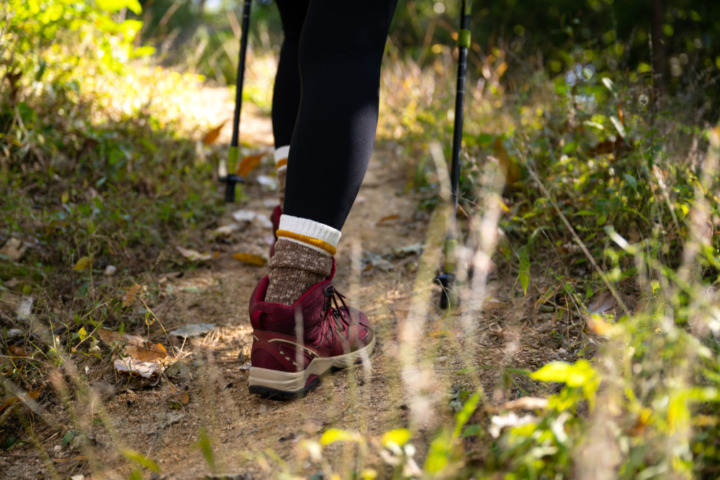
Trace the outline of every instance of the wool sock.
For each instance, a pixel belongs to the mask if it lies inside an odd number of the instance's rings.
[[[269,283],[265,301],[267,302],[291,305],[301,297],[309,288],[330,276],[332,265],[332,256],[335,252],[340,236],[340,232],[328,226],[309,220],[282,214],[280,221],[280,227],[277,232],[278,240],[275,246],[275,253],[269,264]]]
[[[276,148],[274,154],[275,163],[277,174],[279,203],[283,207],[284,201],[287,170],[287,165],[289,153],[289,146],[281,146],[283,147]]]

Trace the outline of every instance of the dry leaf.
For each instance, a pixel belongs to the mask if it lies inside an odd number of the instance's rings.
[[[224,225],[214,230],[211,235],[213,238],[228,237],[234,232],[240,230],[240,226],[237,224],[232,224],[228,225]]]
[[[499,164],[504,175],[506,184],[512,185],[521,179],[521,170],[517,163],[513,160],[512,160],[507,151],[501,138],[496,136],[494,144],[494,152],[495,156],[498,160]]]
[[[127,346],[124,350],[124,352],[138,360],[145,362],[154,362],[166,358],[168,355],[166,350],[162,344],[158,343],[154,345],[148,342],[147,344],[140,346],[133,345]]]
[[[210,145],[216,142],[219,137],[223,127],[227,123],[227,119],[217,126],[213,128],[206,133],[201,141],[205,145]]]
[[[613,295],[609,290],[606,290],[594,297],[594,298],[587,310],[588,314],[603,314],[610,311],[614,309],[617,304],[617,302]]]
[[[410,255],[418,255],[423,252],[424,244],[420,243],[413,244],[404,246],[392,249],[392,252],[395,257],[401,258]]]
[[[140,361],[130,357],[122,359],[116,359],[113,364],[116,371],[123,374],[136,375],[149,379],[156,379],[159,374],[160,368],[157,363]]]
[[[0,407],[0,414],[4,412],[8,408],[17,403],[22,401],[21,398],[16,396],[9,399],[4,402]],[[36,400],[39,396],[42,390],[42,386],[32,391],[27,394],[27,398],[32,400]]]
[[[11,237],[0,250],[0,254],[5,255],[14,261],[19,261],[22,257],[26,251],[27,247],[22,241],[14,237]]]
[[[22,346],[10,345],[9,344],[8,349],[9,353],[13,356],[18,357],[26,357],[30,355],[30,354],[26,348]]]
[[[262,160],[267,153],[266,151],[262,151],[262,152],[244,157],[239,163],[236,172],[238,176],[245,177],[260,164]]]
[[[593,317],[589,317],[587,322],[590,330],[594,333],[599,335],[606,336],[611,333],[613,329],[613,325],[598,316]]]
[[[201,253],[195,250],[191,249],[187,249],[177,246],[177,250],[181,253],[182,256],[192,261],[203,261],[208,260],[218,255],[217,254],[209,253]]]
[[[92,257],[88,256],[86,256],[79,259],[73,268],[74,271],[81,271],[91,267],[92,265]]]
[[[267,263],[267,259],[259,255],[248,253],[235,253],[231,256],[235,259],[244,263],[256,266],[262,267]]]
[[[134,284],[124,295],[122,304],[123,308],[129,307],[135,302],[138,295],[144,287],[138,284]]]
[[[190,400],[189,393],[185,391],[178,391],[180,392],[175,392],[169,395],[167,399],[168,404],[170,408],[177,409],[186,406]]]
[[[171,335],[173,335],[186,338],[191,337],[199,336],[204,334],[216,328],[216,324],[212,323],[204,323],[200,324],[188,324],[170,332]]]
[[[112,347],[117,343],[123,343],[127,345],[144,346],[147,342],[142,337],[128,334],[121,334],[121,333],[105,329],[97,329],[97,335],[102,342],[111,347]]]
[[[393,214],[394,215],[389,215],[381,218],[376,224],[379,225],[385,222],[397,219],[399,218],[399,215]]]

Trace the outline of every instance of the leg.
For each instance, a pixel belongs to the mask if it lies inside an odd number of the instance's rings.
[[[298,48],[303,25],[308,7],[309,0],[276,0],[282,23],[284,39],[282,44],[274,86],[272,104],[272,120],[275,148],[275,160],[278,177],[278,190],[280,205],[284,202],[286,167],[289,147],[297,116],[301,95],[300,76],[298,60]],[[273,225],[277,228],[281,211],[280,207],[276,207],[272,217]]]
[[[309,0],[276,0],[282,23],[284,39],[282,44],[274,86],[272,104],[272,121],[276,149],[290,144],[291,139],[297,116],[301,93],[298,60],[298,47]]]
[[[301,38],[299,55],[302,85],[302,100],[292,141],[284,212],[292,216],[312,220],[341,230],[356,196],[365,173],[373,145],[377,124],[379,96],[380,67],[386,39],[396,0],[365,0],[361,1],[311,0]]]

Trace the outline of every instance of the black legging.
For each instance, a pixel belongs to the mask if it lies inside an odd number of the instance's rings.
[[[377,126],[379,95],[380,69],[386,39],[397,0],[277,0],[285,34],[274,91],[273,106],[273,124],[276,146],[291,144],[283,213],[316,221],[340,230],[351,208],[365,173],[372,149]]]

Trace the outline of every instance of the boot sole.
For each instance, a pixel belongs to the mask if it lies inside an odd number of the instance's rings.
[[[303,397],[319,385],[321,376],[330,371],[340,370],[346,368],[359,361],[364,357],[368,359],[375,347],[375,337],[369,344],[361,349],[342,355],[331,357],[318,357],[312,360],[307,369],[299,372],[287,372],[251,366],[249,376],[249,389],[250,393],[259,395],[265,398],[269,398],[289,400]]]

